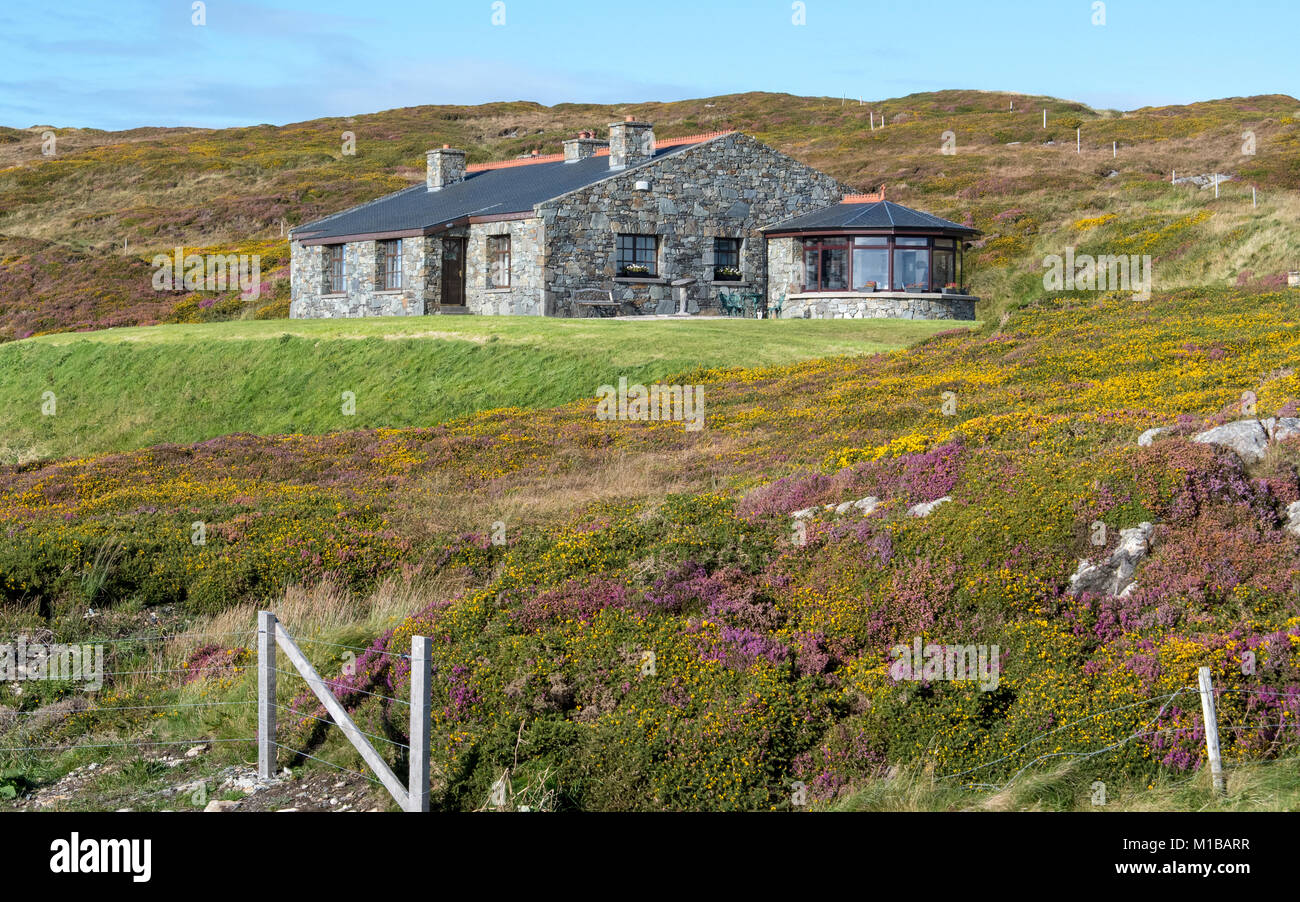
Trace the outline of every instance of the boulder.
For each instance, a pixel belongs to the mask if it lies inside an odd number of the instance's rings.
[[[917,504],[907,510],[907,515],[913,517],[927,517],[936,509],[940,506],[952,500],[950,496],[943,496],[943,497],[927,502]]]
[[[1142,447],[1146,447],[1150,446],[1156,437],[1169,431],[1169,427],[1154,427],[1143,432],[1139,437],[1137,441],[1138,446]]]
[[[1245,419],[1226,424],[1195,435],[1192,440],[1232,449],[1246,464],[1261,461],[1271,440],[1283,440],[1300,434],[1300,418],[1289,418]]]
[[[1126,595],[1132,591],[1137,565],[1150,551],[1150,538],[1154,529],[1153,524],[1144,522],[1135,527],[1121,530],[1119,546],[1104,560],[1096,563],[1081,559],[1075,573],[1070,578],[1069,593],[1076,596],[1086,592],[1098,595]]]
[[[880,499],[874,496],[869,496],[852,502],[852,506],[858,509],[864,516],[872,513],[881,504]]]
[[[851,512],[855,509],[865,516],[873,512],[881,504],[880,499],[874,496],[869,496],[853,501],[848,501],[837,504],[826,504],[822,506],[823,510],[833,513],[838,516],[842,516]],[[790,516],[796,520],[810,519],[816,512],[816,508],[811,507],[792,512]]]
[[[1284,526],[1285,529],[1300,538],[1300,501],[1289,504],[1286,513],[1288,519]]]

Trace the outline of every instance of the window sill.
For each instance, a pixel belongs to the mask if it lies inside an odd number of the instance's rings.
[[[325,298],[344,298],[348,297],[348,292],[330,292],[328,293],[323,293],[318,297]]]
[[[745,287],[754,284],[748,280],[711,280],[708,284],[712,286],[725,286]]]
[[[624,277],[615,277],[614,282],[618,283],[639,284],[667,284],[668,280],[666,278],[654,276],[638,277],[624,276]]]
[[[512,290],[510,286],[506,286],[504,287],[491,287],[482,289],[486,293],[507,293]]]
[[[375,289],[372,294],[379,295],[399,295],[405,293],[405,289]]]

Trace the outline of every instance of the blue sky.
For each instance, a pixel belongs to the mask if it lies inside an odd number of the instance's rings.
[[[43,124],[119,129],[145,125],[233,126],[349,115],[413,105],[517,100],[607,103],[681,99],[755,90],[879,99],[944,88],[969,88],[1049,95],[1123,109],[1252,94],[1300,92],[1296,37],[1300,32],[1300,0],[1105,0],[1105,25],[1094,25],[1094,0],[803,0],[804,25],[792,0],[270,0],[206,0],[205,26],[193,25],[192,0],[8,0],[0,12],[0,124],[19,127]]]

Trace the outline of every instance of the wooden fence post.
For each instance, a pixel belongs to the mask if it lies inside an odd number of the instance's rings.
[[[270,779],[275,776],[276,758],[276,642],[275,638],[277,623],[275,615],[268,611],[260,611],[258,617],[258,728],[257,732],[258,754],[258,771],[260,779]]]
[[[408,777],[408,811],[428,812],[430,804],[430,740],[431,718],[431,639],[424,636],[413,636],[411,648],[410,692],[410,757]]]
[[[1217,793],[1222,794],[1226,791],[1221,762],[1220,747],[1211,677],[1210,667],[1200,667],[1198,675],[1207,749],[1214,789]]]

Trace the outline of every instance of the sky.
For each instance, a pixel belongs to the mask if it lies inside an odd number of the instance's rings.
[[[0,7],[0,125],[123,129],[141,126],[228,127],[351,115],[424,104],[474,104],[493,101],[623,103],[678,100],[753,91],[880,100],[918,92],[955,88],[1042,94],[1118,110],[1272,92],[1300,96],[1300,0],[884,0],[262,0],[6,0]]]

